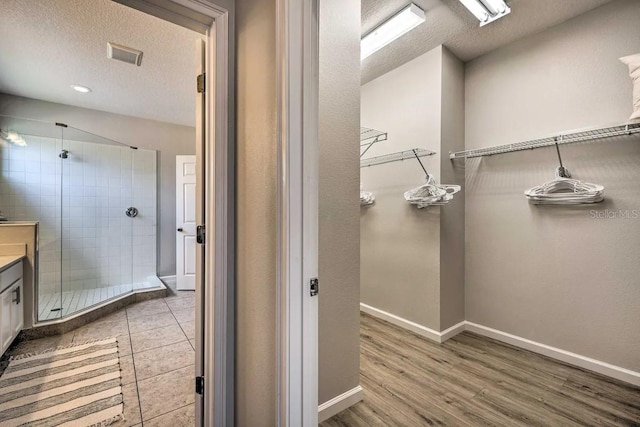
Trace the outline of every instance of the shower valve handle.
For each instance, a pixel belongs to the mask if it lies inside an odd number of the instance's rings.
[[[128,217],[133,218],[137,216],[138,214],[138,212],[137,208],[133,207],[129,207],[125,212]]]

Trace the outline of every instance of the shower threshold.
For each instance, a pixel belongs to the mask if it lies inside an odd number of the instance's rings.
[[[49,294],[40,295],[38,303],[39,311],[37,316],[38,322],[47,322],[59,320],[64,320],[66,317],[85,312],[89,309],[100,307],[105,303],[113,300],[117,300],[125,296],[137,293],[165,289],[164,285],[157,277],[153,276],[143,283],[137,283],[133,285],[119,285],[100,287],[91,289],[73,290]]]

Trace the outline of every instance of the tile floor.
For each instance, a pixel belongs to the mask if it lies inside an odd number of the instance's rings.
[[[118,336],[122,376],[125,420],[115,424],[111,427],[156,427],[173,426],[186,427],[194,425],[194,411],[195,315],[195,294],[191,292],[172,292],[176,294],[166,298],[150,300],[138,303],[63,335],[21,342],[9,349],[10,354],[41,351],[49,348],[113,336]]]

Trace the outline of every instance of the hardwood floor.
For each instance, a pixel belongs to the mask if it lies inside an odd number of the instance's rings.
[[[363,313],[361,317],[361,384],[364,389],[364,400],[321,424],[322,427],[348,426],[483,426],[487,425],[508,426],[640,426],[640,388],[633,386],[468,332],[464,332],[442,344],[434,343],[388,323]]]

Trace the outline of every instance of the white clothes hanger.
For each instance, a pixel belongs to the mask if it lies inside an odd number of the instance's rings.
[[[369,206],[374,204],[375,202],[375,195],[371,192],[364,191],[362,183],[360,185],[360,205],[363,206]]]
[[[426,175],[426,183],[420,186],[410,190],[404,193],[405,200],[421,209],[428,206],[443,205],[447,204],[453,199],[453,195],[460,191],[461,187],[457,185],[450,185],[438,184],[434,176],[428,173],[414,149],[414,154],[419,163]]]
[[[461,187],[457,185],[448,185],[438,184],[435,178],[431,174],[427,174],[427,182],[420,186],[410,190],[404,193],[405,200],[419,208],[424,208],[428,206],[444,205],[449,203],[453,199],[453,195],[460,191]]]
[[[556,142],[556,148],[560,164],[556,171],[556,178],[553,180],[539,186],[532,187],[523,193],[532,204],[544,204],[565,205],[588,204],[602,202],[604,199],[604,187],[598,184],[594,184],[577,180],[571,178],[569,171],[563,166],[558,145]]]
[[[371,192],[364,191],[362,182],[360,184],[360,206],[369,206],[375,204],[375,195]],[[368,135],[365,139],[368,139],[370,142],[361,145],[361,149],[365,146],[364,150],[361,151],[360,158],[361,159],[367,151],[373,147],[373,145],[381,141],[378,136],[372,137]],[[368,129],[367,132],[378,132],[371,129],[361,127],[361,139],[363,134],[363,129]],[[386,133],[385,133],[382,141],[386,140]]]

